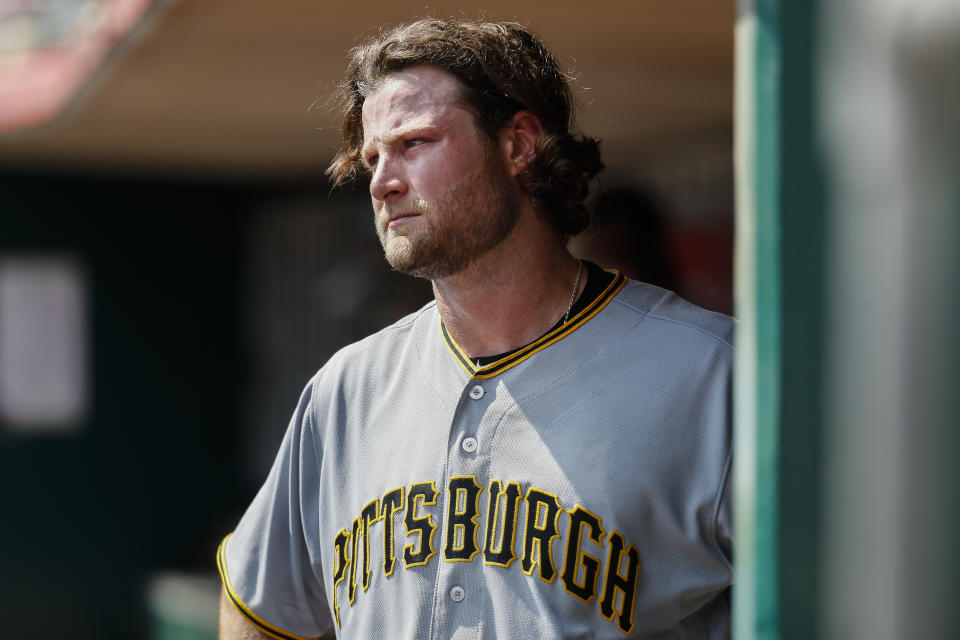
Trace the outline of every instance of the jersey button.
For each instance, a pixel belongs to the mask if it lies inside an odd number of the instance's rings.
[[[463,588],[459,586],[453,586],[450,591],[450,598],[455,602],[460,602],[464,600],[465,596],[465,592]]]
[[[480,385],[474,385],[470,390],[469,394],[472,399],[477,400],[481,399],[484,396],[485,392],[484,388]]]
[[[476,451],[478,446],[478,441],[473,437],[466,437],[462,442],[461,446],[463,450],[467,453],[472,453]]]

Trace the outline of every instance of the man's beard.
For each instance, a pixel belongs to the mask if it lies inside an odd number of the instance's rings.
[[[462,179],[448,188],[431,203],[421,199],[411,203],[387,203],[381,210],[376,226],[388,263],[399,272],[429,279],[440,279],[460,273],[475,260],[501,243],[513,229],[519,217],[520,207],[511,182],[505,172],[497,172],[501,168],[488,157],[477,172]],[[389,236],[387,226],[391,211],[419,212],[418,228],[409,235],[402,233]]]

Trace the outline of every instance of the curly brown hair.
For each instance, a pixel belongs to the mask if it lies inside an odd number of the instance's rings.
[[[337,91],[343,107],[342,146],[327,171],[337,186],[346,183],[365,170],[360,151],[363,141],[362,108],[366,96],[373,92],[384,77],[408,67],[425,64],[437,66],[460,79],[465,104],[471,109],[479,128],[493,139],[517,112],[524,109],[536,114],[544,128],[536,143],[536,158],[521,176],[521,186],[545,221],[561,234],[574,235],[585,229],[591,221],[591,215],[584,203],[592,180],[604,168],[599,149],[599,140],[573,132],[572,96],[567,77],[559,68],[554,57],[538,39],[518,23],[493,23],[467,19],[424,19],[383,32],[350,51],[346,78]]]

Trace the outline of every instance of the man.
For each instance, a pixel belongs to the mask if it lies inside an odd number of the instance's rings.
[[[565,78],[544,46],[519,25],[428,19],[392,30],[353,51],[345,87],[344,147],[330,168],[337,183],[367,171],[377,231],[392,268],[432,280],[436,300],[388,328],[340,351],[308,382],[267,481],[217,556],[224,584],[221,612],[221,637],[312,638],[330,629],[348,638],[725,638],[729,633],[728,587],[731,582],[729,408],[731,348],[729,318],[694,307],[666,291],[581,262],[566,252],[566,241],[590,222],[583,203],[589,182],[601,168],[597,141],[571,133],[570,95]]]

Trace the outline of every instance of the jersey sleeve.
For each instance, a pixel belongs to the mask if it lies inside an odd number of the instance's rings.
[[[308,541],[317,538],[318,482],[320,470],[318,448],[310,408],[312,393],[312,383],[304,391],[286,432],[275,461],[266,480],[234,531],[221,543],[217,556],[218,569],[228,598],[244,617],[256,627],[272,637],[286,639],[316,638],[330,626],[330,615],[323,583],[323,572],[316,550],[312,551]]]

